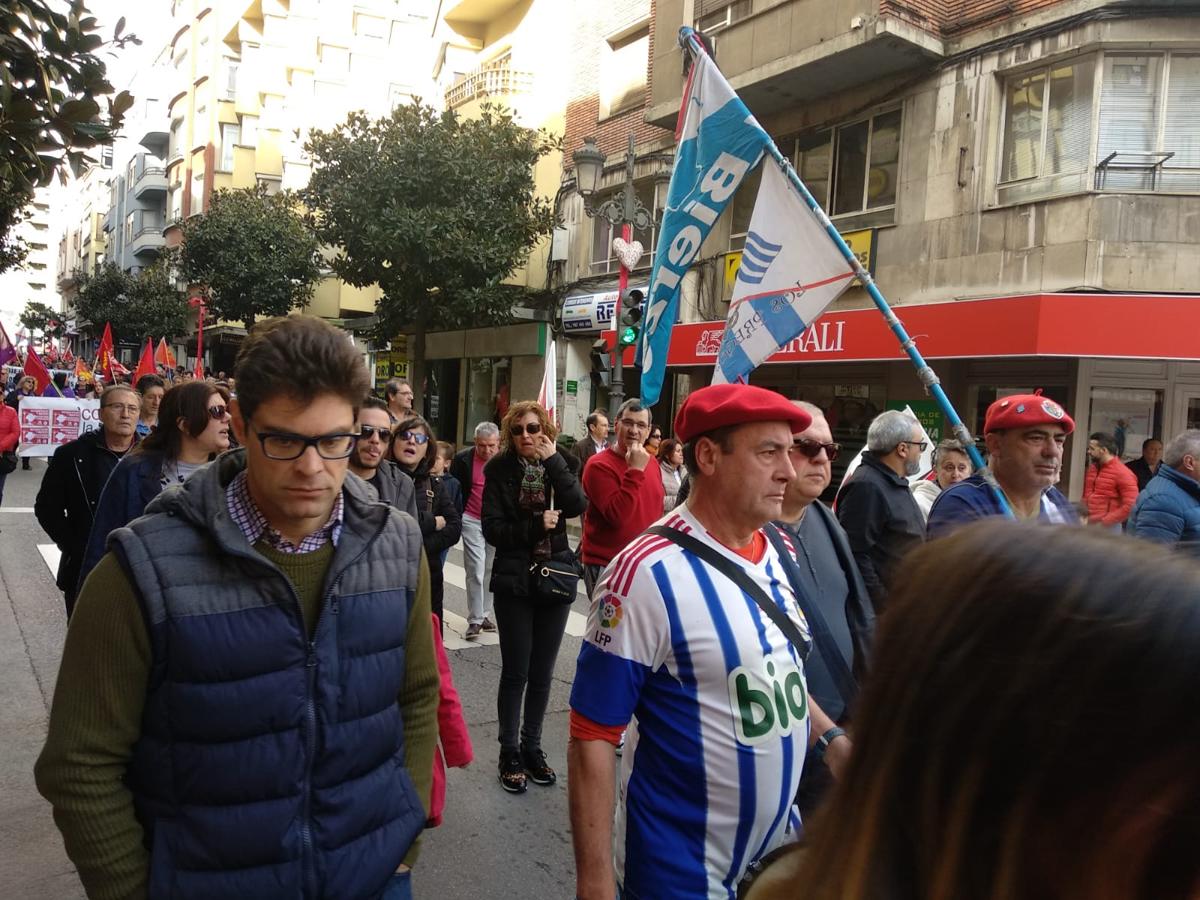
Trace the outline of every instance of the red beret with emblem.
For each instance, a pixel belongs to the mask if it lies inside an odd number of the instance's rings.
[[[1042,395],[1040,389],[1033,394],[1012,395],[995,401],[988,408],[985,419],[984,433],[1013,429],[1027,428],[1042,425],[1061,425],[1067,434],[1073,433],[1076,424],[1068,413],[1055,401]]]
[[[759,422],[780,421],[788,423],[793,434],[806,430],[812,423],[811,415],[774,391],[751,385],[734,383],[711,385],[692,392],[683,403],[674,420],[675,437],[686,443],[722,427]]]

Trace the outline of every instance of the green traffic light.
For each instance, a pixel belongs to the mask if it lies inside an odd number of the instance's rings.
[[[619,343],[623,346],[628,346],[636,343],[638,335],[638,329],[634,327],[630,326],[625,328],[621,331]]]

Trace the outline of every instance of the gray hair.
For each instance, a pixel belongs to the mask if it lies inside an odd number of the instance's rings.
[[[617,419],[620,420],[626,412],[631,412],[636,414],[645,411],[648,418],[648,423],[652,423],[652,413],[649,407],[643,404],[642,399],[634,397],[627,400],[622,404],[617,413]]]
[[[879,414],[871,423],[867,432],[867,449],[875,453],[884,454],[892,452],[902,442],[911,440],[914,425],[919,424],[915,418],[905,412],[897,410],[888,410]]]
[[[1191,455],[1200,460],[1200,430],[1193,429],[1184,431],[1169,442],[1164,449],[1162,462],[1173,468],[1179,468],[1185,455]]]
[[[489,421],[478,423],[474,430],[474,439],[488,439],[499,436],[499,429],[497,425]]]
[[[798,400],[791,401],[793,405],[808,413],[812,418],[814,422],[820,419],[826,419],[825,412],[817,405],[807,401]]]

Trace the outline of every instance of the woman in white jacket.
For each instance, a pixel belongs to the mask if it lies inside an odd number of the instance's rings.
[[[934,478],[917,482],[911,486],[912,493],[926,521],[933,503],[943,490],[958,482],[967,479],[973,472],[973,466],[961,442],[955,439],[945,439],[938,444],[935,450],[933,459],[934,467],[933,472]]]
[[[669,512],[678,504],[678,495],[683,479],[686,475],[687,471],[683,464],[683,449],[680,441],[673,439],[668,439],[661,443],[658,454],[659,466],[664,488],[664,513]]]

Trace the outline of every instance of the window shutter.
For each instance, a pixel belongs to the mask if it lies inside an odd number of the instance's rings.
[[[1108,55],[1104,60],[1104,79],[1101,96],[1098,150],[1098,163],[1114,152],[1143,152],[1157,150],[1161,80],[1163,57],[1157,56]],[[1105,178],[1105,186],[1111,189],[1149,190],[1153,183],[1151,172],[1147,171],[1113,171]]]
[[[1044,175],[1055,175],[1082,172],[1087,168],[1091,139],[1094,60],[1090,59],[1050,70],[1048,122]]]
[[[1200,55],[1172,54],[1170,65],[1162,150],[1175,153],[1164,168],[1163,187],[1168,190],[1200,191],[1200,171],[1188,172],[1172,172],[1171,168],[1182,167],[1200,168]]]

